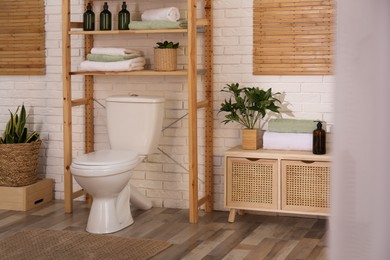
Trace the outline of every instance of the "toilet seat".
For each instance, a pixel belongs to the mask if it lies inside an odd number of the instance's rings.
[[[71,171],[76,174],[82,176],[104,176],[116,174],[134,168],[139,162],[139,157],[137,153],[133,151],[125,150],[101,150],[99,151],[91,152],[78,157],[73,160],[71,166]]]

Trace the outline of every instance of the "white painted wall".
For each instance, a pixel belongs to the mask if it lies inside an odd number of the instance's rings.
[[[214,169],[215,209],[223,209],[223,154],[226,149],[240,144],[240,126],[232,124],[228,125],[221,124],[224,115],[218,113],[219,106],[225,97],[220,91],[228,83],[238,82],[243,85],[257,86],[285,93],[285,98],[294,118],[318,119],[333,123],[333,76],[252,76],[252,0],[221,0],[214,2],[214,103]],[[33,129],[40,131],[43,141],[40,162],[40,172],[42,176],[55,179],[55,195],[57,199],[63,199],[62,87],[61,70],[62,63],[61,54],[61,1],[46,1],[46,28],[47,72],[46,76],[0,76],[0,132],[5,128],[5,123],[8,119],[8,109],[14,110],[20,104],[24,102],[31,114],[28,121]],[[187,118],[167,129],[161,136],[160,147],[183,166],[175,164],[171,159],[160,153],[149,156],[147,162],[141,164],[135,171],[132,182],[153,201],[154,205],[160,207],[188,208],[188,174],[184,168],[188,168]],[[176,119],[186,114],[187,108],[187,86],[185,77],[122,77],[95,77],[95,98],[104,105],[104,98],[111,95],[133,93],[163,96],[167,99],[164,126],[168,125]],[[179,55],[179,66],[185,67],[186,35],[156,35],[129,37],[114,36],[110,37],[96,37],[95,46],[129,47],[143,51],[149,63],[153,63],[152,53],[155,42],[167,39],[180,42],[183,47]],[[96,149],[109,148],[105,124],[105,110],[95,102],[96,125],[95,130]],[[74,126],[73,144],[75,155],[83,153],[83,109],[75,108],[73,120]],[[77,64],[82,60],[83,52],[77,47],[82,47],[82,37],[72,37],[72,53],[73,69],[77,69]],[[128,1],[128,6],[130,11],[161,7],[160,2],[153,0],[144,0],[138,5]],[[82,1],[72,1],[72,16],[75,21],[81,21]],[[73,77],[73,98],[82,96],[82,77]],[[186,1],[164,1],[163,6],[178,6],[185,16]],[[116,19],[116,11],[121,2],[109,2],[110,8]],[[199,49],[199,67],[202,67],[202,49]],[[99,13],[100,6],[95,6],[95,14]],[[200,132],[199,137],[201,144],[204,136]],[[203,123],[201,119],[198,124],[202,129]],[[204,80],[199,76],[200,83]],[[201,112],[198,117],[204,117]],[[203,172],[201,165],[199,169]]]

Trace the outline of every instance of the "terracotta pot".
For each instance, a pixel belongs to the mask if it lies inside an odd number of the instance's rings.
[[[242,149],[251,150],[256,150],[262,147],[262,136],[263,134],[261,130],[257,128],[253,128],[255,129],[242,129]]]

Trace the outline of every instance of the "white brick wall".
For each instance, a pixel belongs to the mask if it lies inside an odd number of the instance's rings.
[[[274,91],[283,92],[288,110],[293,111],[283,116],[290,117],[325,120],[332,125],[334,108],[333,99],[333,76],[252,76],[252,0],[223,0],[214,2],[214,117],[214,171],[215,209],[223,209],[223,154],[226,149],[240,144],[240,126],[234,124],[222,125],[223,114],[218,113],[219,105],[226,96],[220,91],[227,83],[238,82],[243,85],[258,86],[264,88],[272,87]],[[55,179],[55,197],[63,200],[63,153],[62,114],[61,5],[60,1],[46,1],[46,32],[47,74],[43,76],[0,76],[0,131],[4,130],[8,115],[8,109],[15,110],[18,105],[24,103],[30,113],[28,121],[32,129],[37,130],[41,133],[43,144],[40,160],[40,176]],[[134,172],[132,183],[151,199],[155,206],[184,208],[188,207],[189,190],[188,185],[188,148],[187,131],[188,119],[184,118],[161,134],[160,148],[183,166],[178,165],[172,160],[159,152],[148,157],[146,162],[139,165]],[[157,94],[166,98],[164,127],[187,113],[187,85],[184,77],[100,77],[95,77],[95,98],[104,105],[106,97],[111,95],[133,93],[153,95]],[[152,54],[156,41],[167,40],[180,41],[183,47],[180,51],[179,62],[181,67],[186,67],[184,55],[187,43],[185,35],[166,35],[155,34],[130,37],[115,36],[109,37],[96,37],[95,46],[129,47],[143,51],[149,63],[153,63]],[[95,149],[109,148],[106,128],[105,110],[95,102]],[[74,155],[83,154],[83,109],[76,107],[73,111]],[[133,1],[128,3],[129,10],[135,17],[134,11],[136,7],[141,11],[148,8],[160,7],[160,1],[146,0],[136,5]],[[73,77],[72,91],[74,99],[82,96],[82,77]],[[82,7],[79,1],[72,1],[72,16],[75,21],[81,21]],[[72,69],[76,69],[84,52],[75,47],[72,51]],[[186,1],[164,1],[163,6],[178,6],[182,14],[186,14]],[[79,47],[83,46],[81,37],[72,37],[72,46]],[[115,18],[116,11],[121,3],[108,1]],[[200,147],[200,163],[203,163],[202,155],[205,151]],[[200,128],[198,140],[204,140],[203,134]],[[95,6],[95,13],[98,14],[100,6]],[[205,170],[200,165],[199,169],[202,174]],[[199,127],[205,124],[200,120]],[[200,185],[204,178],[200,176]],[[200,112],[200,119],[205,116]],[[204,80],[199,76],[199,82]]]

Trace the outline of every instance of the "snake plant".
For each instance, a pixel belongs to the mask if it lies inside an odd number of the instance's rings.
[[[239,83],[232,83],[223,88],[221,91],[232,94],[232,97],[222,103],[220,108],[220,112],[226,112],[225,119],[222,123],[226,124],[230,122],[236,122],[242,125],[246,128],[251,129],[255,128],[257,122],[265,116],[267,112],[271,111],[279,114],[280,107],[275,104],[281,102],[274,96],[281,93],[272,93],[272,89],[264,90],[257,87],[244,87],[240,88]]]
[[[40,140],[39,134],[35,132],[35,131],[29,134],[27,128],[25,127],[27,115],[26,117],[26,111],[24,105],[22,105],[21,109],[19,114],[18,114],[20,107],[19,105],[17,109],[13,114],[10,110],[10,119],[7,124],[2,136],[0,139],[0,144],[28,143],[35,142]]]

